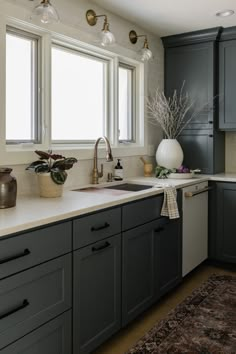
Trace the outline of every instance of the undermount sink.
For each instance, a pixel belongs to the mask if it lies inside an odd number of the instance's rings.
[[[78,189],[77,189],[73,191],[84,192],[99,192],[101,193],[110,190],[111,192],[114,191],[114,194],[116,190],[118,194],[119,190],[121,192],[119,193],[130,192],[136,192],[152,188],[154,187],[150,185],[146,185],[131,183],[124,183],[122,184],[121,184],[110,186],[103,187],[97,186]]]
[[[103,187],[106,189],[120,190],[129,191],[133,191],[133,192],[145,190],[153,187],[154,186],[146,185],[137,184],[129,183],[123,183],[125,184],[121,184],[113,186]]]

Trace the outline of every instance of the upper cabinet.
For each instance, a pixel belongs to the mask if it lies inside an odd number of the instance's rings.
[[[219,47],[219,129],[229,131],[236,131],[236,98],[235,100],[236,85],[236,27],[231,27],[223,30]]]
[[[209,102],[209,106],[207,110],[203,110],[200,115],[193,118],[188,126],[188,129],[212,129],[214,117],[213,110],[214,84],[214,69],[215,65],[214,48],[214,42],[209,42],[205,43],[199,43],[197,44],[180,46],[166,49],[165,62],[165,94],[169,97],[173,95],[174,89],[179,93],[183,85],[183,93],[188,92],[190,96],[194,99],[198,108],[203,107]]]
[[[222,29],[221,27],[215,28],[176,35],[162,38],[165,49],[165,93],[167,97],[172,96],[175,89],[179,94],[183,86],[183,93],[187,92],[195,102],[195,108],[200,111],[189,123],[178,138],[184,153],[184,164],[192,168],[197,168],[201,169],[202,173],[216,173],[224,171],[224,133],[217,131],[218,125],[218,112],[217,108],[218,90],[217,84],[218,46],[219,37]],[[188,118],[194,112],[189,111]]]

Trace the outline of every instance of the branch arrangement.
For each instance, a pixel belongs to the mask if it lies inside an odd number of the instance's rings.
[[[159,123],[163,131],[168,139],[176,139],[191,120],[204,110],[208,110],[208,102],[201,107],[194,110],[187,119],[187,114],[194,106],[196,102],[187,93],[183,93],[184,82],[178,95],[176,89],[174,92],[172,97],[166,98],[163,92],[162,92],[157,89],[154,97],[147,99],[147,106],[150,123],[155,124]]]

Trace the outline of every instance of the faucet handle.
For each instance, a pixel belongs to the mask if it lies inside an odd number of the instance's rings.
[[[101,164],[101,170],[102,171],[98,172],[98,176],[99,178],[103,177],[103,164]]]

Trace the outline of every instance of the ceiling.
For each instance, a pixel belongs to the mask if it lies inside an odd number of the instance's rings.
[[[219,26],[227,27],[232,26],[236,26],[236,0],[94,0],[98,5],[132,22],[157,35],[162,36],[174,34]],[[229,17],[222,18],[215,16],[215,13],[226,9],[231,9],[235,11],[235,14]]]

